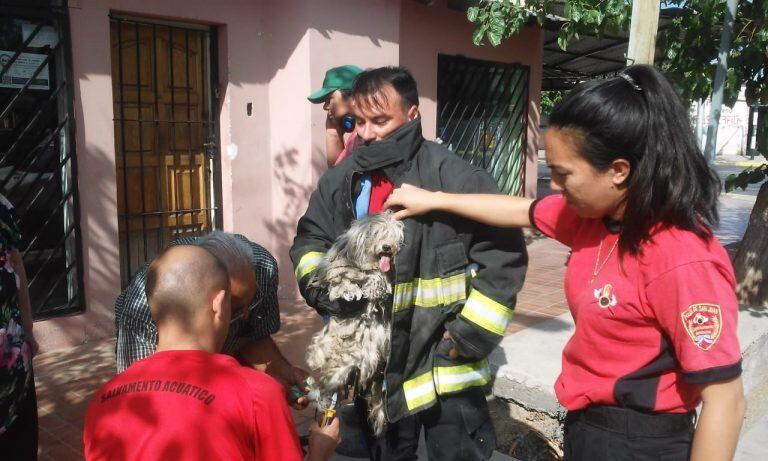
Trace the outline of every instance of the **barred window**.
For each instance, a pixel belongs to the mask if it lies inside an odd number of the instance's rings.
[[[14,205],[23,239],[20,248],[25,262],[34,317],[42,318],[72,313],[83,310],[78,214],[76,167],[73,137],[70,55],[70,43],[68,29],[68,13],[65,1],[6,1],[0,20],[0,191]]]

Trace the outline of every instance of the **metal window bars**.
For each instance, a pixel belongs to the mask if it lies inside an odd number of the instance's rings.
[[[83,309],[83,294],[76,166],[73,136],[70,55],[70,45],[67,8],[60,2],[16,2],[23,6],[4,6],[0,18],[0,191],[14,206],[23,237],[20,247],[28,277],[28,283],[33,314],[36,319],[73,313]]]
[[[442,143],[457,154],[474,165],[484,168],[494,177],[503,193],[518,195],[524,194],[528,114],[528,92],[529,70],[526,66],[479,60],[440,54],[438,58],[438,109],[437,134]]]
[[[114,15],[110,15],[115,136],[117,172],[121,270],[122,284],[126,285],[138,269],[178,237],[203,234],[221,226],[220,205],[221,178],[218,143],[219,136],[216,112],[218,105],[215,87],[215,28],[207,26],[184,25],[168,22]]]

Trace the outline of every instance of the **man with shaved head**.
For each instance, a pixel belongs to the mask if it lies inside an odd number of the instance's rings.
[[[241,364],[265,371],[288,388],[294,385],[305,388],[306,371],[294,366],[284,357],[271,337],[280,327],[280,317],[277,293],[278,285],[278,272],[276,260],[266,249],[241,235],[218,231],[199,237],[183,237],[174,241],[172,245],[196,245],[206,249],[223,263],[229,277],[229,287],[232,303],[232,315],[222,352],[237,358]],[[115,319],[117,335],[116,358],[118,372],[122,372],[134,362],[147,357],[153,353],[158,344],[158,332],[151,315],[146,293],[149,265],[140,268],[128,285],[118,297],[115,304]],[[303,397],[293,404],[299,409],[307,404],[307,399]]]
[[[158,342],[155,354],[135,363],[100,389],[89,406],[84,433],[85,455],[88,460],[163,460],[172,459],[195,460],[301,460],[302,453],[282,386],[266,374],[240,364],[233,357],[219,353],[227,336],[232,315],[229,271],[224,263],[202,245],[178,245],[170,248],[155,259],[149,267],[146,277],[146,293],[152,317],[158,329]],[[325,428],[311,427],[309,460],[326,460],[338,442],[339,422]]]

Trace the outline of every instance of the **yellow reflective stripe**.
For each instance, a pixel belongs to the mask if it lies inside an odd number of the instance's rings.
[[[478,362],[468,364],[446,367],[435,367],[434,371],[437,393],[441,395],[459,391],[472,387],[479,386],[483,386],[489,382],[491,378],[490,368],[488,359],[484,359]]]
[[[395,312],[413,307],[424,307],[428,308],[446,305],[466,299],[466,276],[463,274],[458,274],[445,278],[423,279],[414,279],[414,281],[397,284],[394,289],[393,310]]]
[[[427,372],[403,383],[403,388],[407,407],[409,411],[422,407],[436,400],[436,395],[432,371]]]
[[[512,310],[482,294],[482,293],[475,289],[470,294],[461,312],[462,317],[489,331],[498,335],[503,335],[512,317]]]
[[[297,266],[295,270],[296,279],[299,281],[305,276],[314,271],[318,267],[320,262],[326,253],[313,251],[305,254],[301,257]]]

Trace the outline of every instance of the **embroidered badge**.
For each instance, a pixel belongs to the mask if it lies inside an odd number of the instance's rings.
[[[682,322],[688,334],[698,348],[706,351],[710,349],[715,343],[719,337],[722,329],[722,318],[720,306],[713,304],[695,304],[688,307],[688,309],[681,313]]]
[[[594,296],[597,300],[599,306],[604,309],[613,307],[617,304],[617,300],[612,286],[611,284],[607,284],[599,289],[594,289]]]

